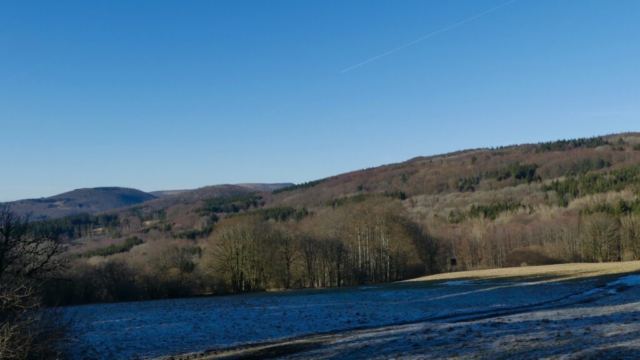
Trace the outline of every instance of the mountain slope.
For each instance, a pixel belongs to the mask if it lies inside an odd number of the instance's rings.
[[[236,184],[236,185],[248,188],[253,190],[260,191],[270,192],[276,190],[288,187],[294,185],[293,183],[274,183],[270,184],[264,183],[243,183],[239,184]]]
[[[255,190],[245,187],[237,185],[213,185],[191,190],[165,191],[159,192],[165,195],[144,203],[144,207],[152,211],[163,210],[178,205],[192,204],[196,202],[213,198],[221,198],[239,195],[254,193]]]
[[[43,230],[54,229],[78,256],[78,280],[86,281],[102,271],[90,257],[101,256],[129,264],[131,269],[151,269],[151,273],[140,277],[135,294],[143,299],[168,297],[176,279],[184,279],[185,294],[211,293],[211,288],[199,288],[203,275],[218,293],[290,288],[361,285],[400,280],[444,271],[579,262],[607,262],[640,259],[640,132],[494,148],[476,149],[434,156],[414,158],[404,162],[342,174],[266,192],[259,192],[237,185],[211,186],[145,202],[93,217],[69,218],[42,222]],[[149,287],[145,279],[154,279],[158,286]],[[164,286],[167,292],[148,292]]]
[[[250,189],[256,191],[260,191],[269,192],[290,186],[295,185],[292,183],[243,183],[241,184],[235,184],[232,186],[238,186]],[[206,187],[198,189],[182,190],[167,190],[153,191],[148,193],[160,198],[178,195],[197,190],[215,187],[216,186],[227,186],[225,185],[213,185],[215,186]],[[207,195],[205,191],[199,191],[203,195]]]
[[[625,133],[587,139],[562,140],[536,144],[528,144],[486,149],[474,149],[439,155],[413,158],[404,162],[360,170],[328,177],[318,181],[310,182],[311,186],[302,186],[283,189],[269,197],[267,203],[282,206],[321,208],[337,199],[356,196],[365,197],[386,192],[403,192],[415,207],[422,206],[422,210],[414,209],[424,215],[437,213],[447,215],[449,211],[474,205],[524,200],[526,204],[537,205],[543,202],[543,196],[555,196],[540,190],[542,185],[569,176],[577,176],[588,173],[597,173],[640,166],[640,133]],[[519,178],[518,171],[529,171],[534,175],[530,178]],[[442,200],[452,200],[449,204]]]
[[[118,208],[140,203],[156,198],[155,196],[135,189],[116,187],[99,187],[97,188],[88,188],[78,189],[50,197],[45,198],[20,200],[6,203],[12,210],[21,215],[28,215],[33,219],[52,219],[80,213],[87,213],[92,214]]]

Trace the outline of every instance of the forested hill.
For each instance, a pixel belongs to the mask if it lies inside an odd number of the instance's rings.
[[[28,199],[5,203],[15,212],[22,215],[29,215],[31,219],[35,220],[40,219],[52,219],[82,213],[92,214],[112,209],[140,203],[156,198],[155,196],[135,189],[116,187],[98,187],[96,188],[89,188],[77,189],[72,191],[49,197],[36,199]]]
[[[232,196],[248,194],[255,192],[255,190],[250,188],[238,185],[212,185],[192,190],[170,191],[159,192],[163,195],[156,199],[154,199],[143,204],[140,205],[148,210],[157,211],[167,209],[177,205],[188,205],[196,202],[214,198],[222,198]],[[128,209],[121,209],[126,211]]]
[[[440,155],[414,158],[404,162],[355,171],[266,191],[258,191],[235,185],[209,187],[149,201],[96,216],[70,217],[39,224],[41,231],[53,231],[70,245],[78,271],[69,275],[79,284],[98,283],[93,277],[104,276],[115,283],[84,298],[82,287],[69,289],[69,296],[78,302],[127,300],[286,288],[356,285],[398,280],[448,270],[450,258],[457,258],[457,270],[570,262],[601,262],[640,259],[640,132],[469,150]],[[122,279],[109,277],[110,267],[128,271]],[[106,292],[121,286],[132,291],[120,294]]]
[[[521,185],[529,185],[538,190],[543,183],[568,177],[580,177],[586,174],[604,173],[613,170],[640,166],[640,133],[626,133],[589,138],[552,141],[536,144],[529,144],[467,150],[446,154],[424,157],[417,157],[404,162],[349,172],[274,191],[270,200],[280,206],[307,207],[322,207],[335,201],[344,202],[343,197],[353,197],[350,202],[386,192],[402,192],[417,207],[425,206],[420,212],[444,214],[449,211],[471,206],[475,202],[487,203],[511,200],[503,194],[510,191],[504,189],[515,188]],[[449,199],[454,202],[446,204],[440,201],[436,204],[423,204],[428,196],[439,196],[440,200]],[[530,198],[528,203],[535,205],[540,202]],[[480,193],[487,197],[481,200]],[[546,195],[539,191],[540,197]],[[571,199],[563,198],[565,202]]]
[[[90,215],[112,211],[117,212],[121,209],[152,201],[144,206],[151,210],[165,209],[180,204],[190,204],[195,202],[212,198],[247,194],[259,191],[273,191],[294,184],[288,183],[267,184],[259,183],[227,185],[215,185],[189,190],[174,190],[146,192],[135,189],[119,187],[103,187],[78,189],[50,197],[35,199],[27,199],[4,203],[0,204],[9,206],[11,210],[23,216],[28,215],[32,220],[51,219],[85,213]]]
[[[245,188],[256,191],[264,191],[268,192],[276,190],[294,185],[293,183],[241,183],[243,184],[223,185],[217,185],[205,187],[199,189],[179,190],[169,190],[153,191],[149,193],[159,198],[184,194],[186,193],[190,193],[196,197],[208,196],[211,197],[214,195],[206,193],[207,189],[212,189],[216,187],[225,186],[237,186]],[[199,191],[197,190],[204,190],[205,191]],[[193,198],[194,196],[190,197]]]

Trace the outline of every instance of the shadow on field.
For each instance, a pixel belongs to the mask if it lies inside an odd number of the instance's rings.
[[[320,348],[323,342],[316,339],[311,338],[308,340],[304,340],[296,342],[282,343],[278,343],[267,345],[258,345],[241,349],[235,352],[230,352],[207,356],[198,359],[203,359],[207,360],[211,359],[236,360],[248,360],[269,359],[273,359],[285,356],[288,356],[300,353],[307,352]],[[180,358],[175,358],[175,360],[183,360]]]

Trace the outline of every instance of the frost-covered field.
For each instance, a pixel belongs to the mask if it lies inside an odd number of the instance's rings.
[[[283,357],[290,359],[310,359],[331,358],[352,359],[356,358],[375,359],[401,358],[406,359],[442,359],[446,358],[467,359],[637,359],[640,353],[640,278],[636,275],[609,284],[595,291],[590,290],[553,303],[537,307],[514,310],[512,315],[484,314],[465,316],[455,316],[445,319],[395,326],[384,326],[371,330],[346,332],[330,336],[301,339],[289,354]],[[246,354],[270,354],[264,349],[247,349]],[[297,342],[277,344],[282,348]],[[226,357],[222,356],[210,356],[205,358]]]
[[[295,358],[350,358],[431,357],[496,358],[517,355],[532,358],[557,355],[568,355],[589,349],[608,351],[611,344],[621,344],[635,351],[640,337],[640,327],[636,319],[640,310],[640,288],[636,277],[629,277],[616,284],[612,278],[587,278],[560,282],[555,276],[528,281],[518,278],[474,278],[391,284],[350,288],[253,294],[247,295],[72,307],[67,310],[76,316],[76,339],[73,348],[75,358],[114,359],[149,358],[196,352],[201,359],[241,355],[280,355]]]

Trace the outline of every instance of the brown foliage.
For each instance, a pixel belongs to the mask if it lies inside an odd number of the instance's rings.
[[[562,262],[562,260],[550,256],[542,246],[535,245],[530,247],[518,248],[512,251],[508,256],[506,263],[507,267],[541,265],[547,265],[558,264]]]

